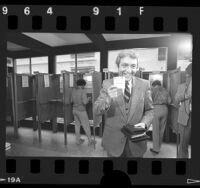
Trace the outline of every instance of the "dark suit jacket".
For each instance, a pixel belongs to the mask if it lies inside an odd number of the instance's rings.
[[[153,119],[153,102],[152,102],[150,86],[149,81],[145,80],[135,77],[135,79],[132,90],[130,102],[130,107],[128,115],[126,114],[125,107],[124,97],[122,92],[118,91],[118,97],[110,101],[110,106],[106,113],[105,125],[103,135],[102,141],[102,145],[107,151],[110,155],[115,156],[120,156],[122,153],[127,139],[121,131],[120,129],[125,125],[129,123],[134,125],[138,123],[143,122],[149,127]],[[94,112],[98,115],[102,115],[106,110],[104,107],[106,100],[110,98],[107,93],[107,88],[113,84],[113,79],[108,80],[104,80],[102,88],[99,96],[95,102],[94,107]],[[141,157],[146,152],[147,146],[146,141],[143,141],[135,143],[129,141],[129,145],[131,152],[134,157]]]

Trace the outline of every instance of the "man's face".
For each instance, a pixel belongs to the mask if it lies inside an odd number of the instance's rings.
[[[128,57],[123,57],[125,58],[121,58],[119,66],[119,74],[120,76],[124,76],[125,78],[125,80],[129,80],[132,79],[133,75],[134,76],[138,69],[137,59],[135,59]]]

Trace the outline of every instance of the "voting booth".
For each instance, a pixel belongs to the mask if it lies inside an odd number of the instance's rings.
[[[93,107],[94,103],[98,97],[99,96],[102,85],[102,72],[92,71],[91,72],[83,73],[78,73],[75,77],[77,78],[74,80],[83,79],[86,81],[85,89],[87,93],[87,97],[93,99],[87,104],[86,105],[86,109],[90,124],[90,126],[92,129],[92,131],[95,138],[95,136],[97,126],[99,129],[99,136],[102,136],[102,117],[96,116],[93,110]]]
[[[92,74],[92,95],[93,93],[92,102],[93,106],[98,97],[99,96],[102,85],[102,74],[99,72],[95,72],[95,70]],[[95,131],[96,127],[99,127],[100,132],[100,136],[102,136],[103,132],[102,127],[102,118],[101,116],[97,116],[94,112],[95,111],[92,111],[93,117],[93,133],[95,137]]]
[[[20,121],[31,117],[33,120],[33,128],[35,128],[36,121],[36,102],[34,86],[34,76],[33,76],[29,74],[15,74],[14,72],[14,77],[13,81],[14,81],[13,87],[13,91],[14,95],[13,94],[12,100],[14,104],[14,123],[15,127],[14,130],[15,136],[18,136],[18,131],[19,123]]]
[[[57,123],[56,119],[61,116],[64,120],[64,142],[67,146],[67,126],[73,122],[72,106],[71,101],[71,94],[72,90],[76,85],[76,78],[75,74],[63,70],[61,74],[57,74],[37,73],[36,75],[22,74],[15,74],[14,79],[14,84],[12,83],[12,79],[11,75],[7,76],[7,99],[9,107],[8,108],[7,115],[11,116],[13,121],[15,134],[17,137],[18,133],[19,121],[24,120],[31,117],[33,121],[33,128],[34,130],[38,129],[39,142],[43,141],[42,140],[42,124],[48,121],[52,122],[52,128],[53,132],[57,132]],[[93,133],[95,136],[95,128],[98,127],[100,128],[100,135],[102,135],[101,125],[102,123],[102,118],[96,117],[93,111],[93,105],[95,101],[99,95],[102,83],[102,78],[100,72],[93,72],[89,74],[91,77],[91,82],[86,88],[88,97],[92,97],[92,102],[88,104],[86,108],[88,113],[89,118],[91,123],[90,124],[93,128]],[[81,78],[80,74],[78,78]]]
[[[63,88],[63,108],[64,124],[64,130],[65,144],[67,144],[67,126],[72,122],[74,118],[73,119],[72,109],[71,100],[71,96],[72,90],[75,84],[74,73],[72,73],[65,71],[66,72],[62,72],[62,76],[63,82],[62,86]]]
[[[14,129],[15,127],[15,123],[14,125],[15,119],[15,113],[14,98],[13,83],[13,78],[12,74],[7,74],[6,79],[6,118],[7,122],[12,122]],[[16,130],[15,131],[16,133]]]
[[[61,74],[48,74],[44,73],[42,74],[40,73],[36,75],[36,96],[37,112],[39,124],[38,125],[39,142],[43,141],[42,140],[41,128],[41,124],[47,121],[52,121],[53,127],[53,131],[56,132],[56,128],[55,126],[57,125],[56,120],[57,117],[64,117],[64,140],[65,146],[67,143],[67,124],[68,124],[72,121],[72,117],[71,100],[70,102],[72,88],[74,85],[74,74],[72,73],[64,72],[60,75]]]

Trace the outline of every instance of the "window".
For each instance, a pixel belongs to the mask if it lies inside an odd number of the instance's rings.
[[[16,73],[21,74],[23,73],[30,74],[30,58],[24,58],[22,59],[16,59]]]
[[[77,54],[77,58],[79,59],[90,58],[94,58],[95,56],[95,52],[90,52],[92,53],[83,53]],[[71,57],[73,60],[75,58],[75,54],[72,54]]]
[[[73,54],[68,54],[70,55],[57,55],[56,58],[56,74],[60,74],[63,70],[71,72],[75,72],[75,59],[73,58],[72,57]]]
[[[77,72],[80,73],[87,73],[91,71],[100,71],[100,52],[90,52],[88,53],[83,53],[77,54]],[[75,63],[76,63],[75,54],[71,54],[67,55],[57,55],[56,58],[56,72],[57,74],[61,73],[62,70],[65,70],[71,72],[76,72],[76,68]]]
[[[47,56],[45,57],[37,57],[31,58],[31,71],[33,75],[35,73],[33,72],[48,73],[48,58]]]
[[[167,48],[163,47],[162,48],[158,48],[158,61],[165,61],[167,58]]]
[[[190,37],[187,41],[183,41],[180,45],[178,49],[177,56],[177,68],[181,67],[180,68],[181,71],[185,71],[185,70],[190,63],[192,63],[192,41]]]
[[[77,72],[83,72],[98,71],[99,73],[100,69],[100,52],[95,52],[93,53],[85,53],[77,54]]]
[[[28,58],[20,59],[16,59],[16,73],[20,74],[24,73],[28,74],[32,73],[32,74],[37,71],[41,73],[48,73],[48,58],[47,56],[45,57],[40,57]]]
[[[139,48],[135,49],[131,49],[129,50],[133,50],[136,54],[138,58],[139,66],[142,70],[142,71],[146,72],[159,71],[166,71],[167,69],[167,59],[163,60],[160,59],[160,57],[158,61],[159,52],[158,48]],[[108,70],[111,72],[118,72],[118,68],[115,62],[118,54],[123,50],[112,50],[114,51],[109,51],[108,56]],[[167,52],[167,47],[166,50]]]
[[[86,85],[85,88],[92,88],[92,75],[91,75],[87,73],[83,75],[83,79],[86,81]]]

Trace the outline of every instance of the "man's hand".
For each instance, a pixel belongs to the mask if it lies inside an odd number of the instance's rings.
[[[107,90],[107,92],[110,98],[114,98],[117,97],[118,92],[118,88],[112,85],[113,86],[110,86]]]
[[[139,128],[146,128],[145,125],[145,123],[137,123],[139,124],[135,124],[134,127]]]
[[[101,107],[100,111],[103,112],[106,110],[108,110],[110,106],[111,100],[110,98],[106,98],[106,100],[105,101],[101,103]]]

